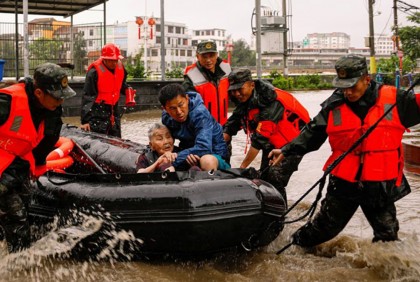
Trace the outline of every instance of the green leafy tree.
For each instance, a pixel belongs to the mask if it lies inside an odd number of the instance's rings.
[[[15,66],[16,64],[15,60],[16,56],[15,49],[15,45],[13,41],[0,40],[0,59],[2,59],[6,61],[3,67],[4,71],[3,76],[5,77],[14,75]]]
[[[398,33],[400,37],[401,42],[405,57],[407,57],[413,61],[420,58],[420,12],[416,12],[414,15],[406,17],[408,20],[416,24],[416,26],[407,26],[399,28]]]
[[[131,63],[127,63],[125,67],[127,71],[129,79],[143,79],[147,78],[148,75],[146,71],[145,72],[144,64],[141,59],[142,57],[142,51],[141,51],[137,54],[136,54],[134,58],[129,57],[129,58],[128,62],[133,62]]]
[[[176,66],[176,67],[171,68],[171,70],[166,70],[165,75],[168,78],[183,78],[183,75],[184,71],[180,66]]]
[[[237,41],[233,41],[233,50],[231,56],[231,61],[232,59],[231,66],[234,67],[238,67],[255,66],[256,64],[256,52],[250,49],[249,45],[242,39],[241,39]],[[221,58],[226,59],[227,59],[228,56],[226,51],[220,51],[219,54]]]
[[[74,69],[76,74],[81,75],[81,74],[85,74],[84,66],[87,65],[87,56],[86,58],[87,53],[86,48],[86,42],[81,32],[80,32],[76,34],[74,38],[73,49],[74,54],[73,55],[74,64],[75,68]]]
[[[378,66],[378,71],[380,68],[380,72],[389,74],[394,75],[395,71],[399,68],[399,59],[397,56],[393,55],[388,59],[383,58],[379,59],[377,66]],[[403,73],[407,73],[412,71],[415,67],[415,62],[414,62],[408,57],[403,57],[403,67],[402,69]]]
[[[34,60],[30,60],[30,64],[32,64],[31,69],[37,65],[46,62],[52,62],[57,61],[60,57],[61,47],[63,42],[59,40],[54,40],[43,38],[39,38],[29,45],[30,58]]]

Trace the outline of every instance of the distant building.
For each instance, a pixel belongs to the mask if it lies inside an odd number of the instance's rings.
[[[214,29],[203,29],[193,30],[192,33],[192,45],[195,46],[199,43],[206,40],[211,40],[215,42],[217,46],[217,50],[220,51],[224,50],[227,43],[228,43],[228,39],[226,35],[226,30],[224,29],[212,28]]]
[[[307,34],[307,37],[303,41],[303,48],[314,49],[346,49],[350,48],[350,37],[348,34],[341,32],[335,32],[331,33],[315,33]]]
[[[42,38],[47,39],[51,39],[53,38],[56,31],[64,26],[70,26],[71,24],[70,22],[64,21],[58,21],[53,18],[41,18],[39,19],[35,19],[29,22],[28,23],[28,30],[29,40],[34,40]]]
[[[382,55],[389,56],[394,53],[396,52],[396,47],[391,35],[384,35],[374,34],[374,39],[375,55]],[[369,37],[365,37],[365,46],[369,48]]]
[[[160,73],[161,69],[161,45],[162,41],[161,32],[161,22],[160,18],[154,18],[154,24],[149,26],[148,21],[149,18],[142,16],[143,24],[138,26],[135,21],[125,23],[126,29],[124,30],[121,23],[116,29],[114,36],[114,42],[127,51],[127,56],[133,56],[142,53],[142,57],[148,70],[155,73]],[[171,22],[165,21],[165,60],[166,64],[165,68],[169,70],[178,67],[184,68],[193,62],[195,55],[193,51],[191,36],[188,32],[188,29],[184,23]]]

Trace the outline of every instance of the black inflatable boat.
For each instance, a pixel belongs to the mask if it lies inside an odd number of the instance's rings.
[[[238,247],[249,250],[268,245],[278,236],[283,227],[283,215],[286,205],[280,193],[270,184],[259,179],[253,179],[241,176],[242,170],[237,169],[210,172],[200,171],[187,171],[140,174],[135,174],[135,161],[145,148],[145,146],[126,140],[94,133],[88,133],[74,127],[64,126],[61,134],[71,139],[77,144],[71,154],[74,160],[74,164],[63,172],[50,172],[39,178],[38,187],[33,193],[29,208],[30,216],[34,222],[44,223],[52,221],[54,216],[58,214],[64,215],[72,208],[90,208],[100,205],[106,212],[110,213],[118,228],[132,231],[135,236],[143,241],[140,250],[143,254],[170,255],[183,255],[190,256],[211,254]]]

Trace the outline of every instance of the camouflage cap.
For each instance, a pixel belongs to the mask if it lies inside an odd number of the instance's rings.
[[[349,88],[354,86],[360,78],[363,75],[368,73],[366,59],[364,56],[359,55],[355,55],[347,55],[340,58],[336,61],[335,68],[337,73],[337,77],[335,77],[332,83],[334,87],[341,88]]]
[[[76,92],[68,86],[68,81],[67,74],[63,68],[58,65],[51,63],[45,63],[36,67],[34,74],[34,79],[35,85],[52,96],[57,99],[66,99],[75,96]]]
[[[243,85],[244,83],[248,81],[252,81],[252,77],[251,72],[249,69],[238,69],[240,70],[233,71],[229,74],[228,78],[229,82],[229,86],[228,91],[240,89]]]
[[[219,52],[217,50],[217,46],[215,42],[213,41],[203,41],[199,43],[198,42],[197,49],[197,53],[200,54],[215,52]]]

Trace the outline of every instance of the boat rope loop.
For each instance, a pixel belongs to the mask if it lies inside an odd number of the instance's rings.
[[[69,154],[72,150],[74,146],[73,140],[61,136],[55,145],[56,149],[49,153],[46,159],[46,167],[47,171],[64,172],[64,169],[72,165],[74,162],[73,158]]]

